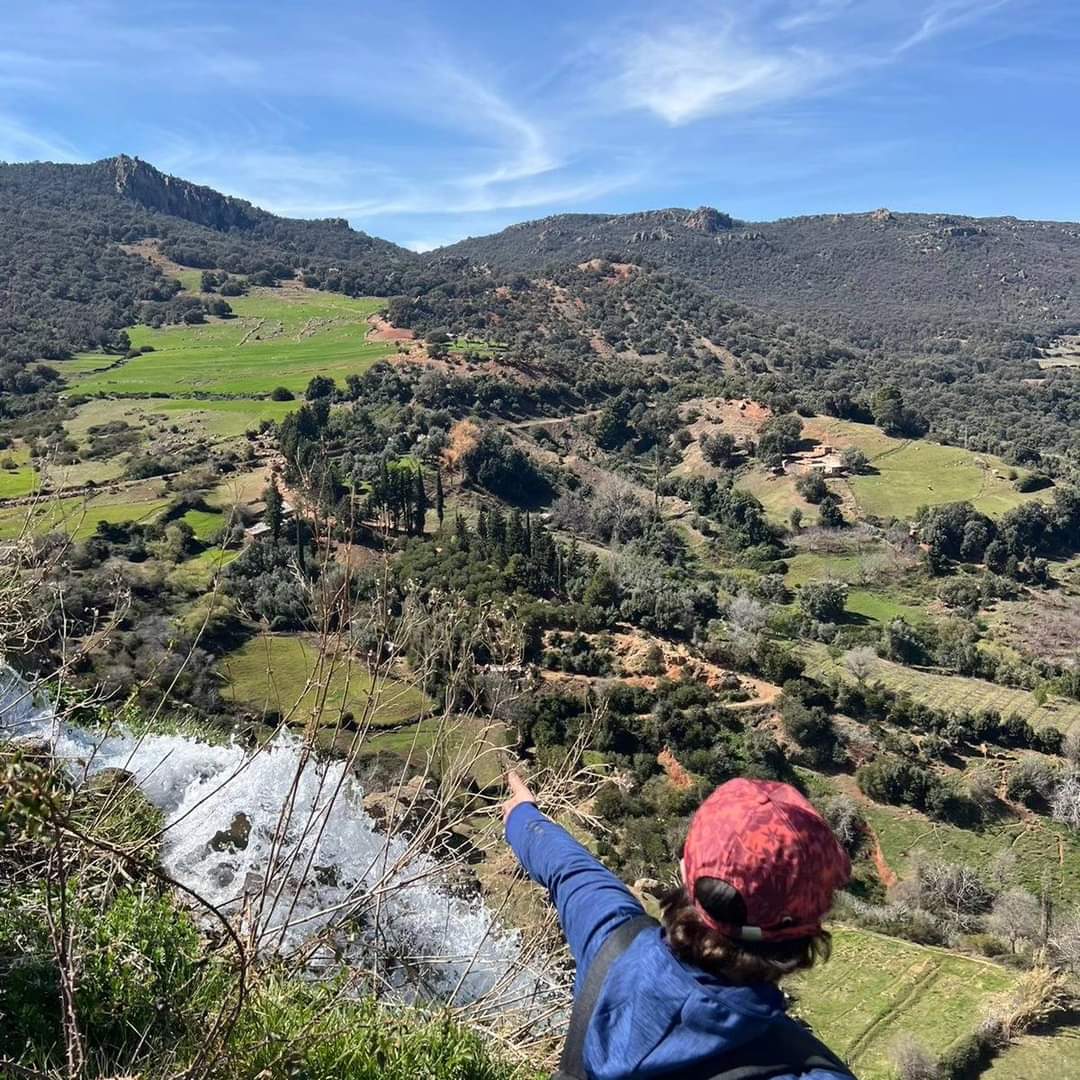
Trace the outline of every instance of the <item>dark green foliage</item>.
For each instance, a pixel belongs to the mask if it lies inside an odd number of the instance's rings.
[[[222,576],[222,590],[237,602],[241,610],[251,618],[265,621],[271,629],[300,629],[306,627],[309,616],[309,604],[297,555],[284,543],[277,543],[263,539],[251,544],[227,566]],[[297,518],[296,526],[301,527]]]
[[[795,484],[796,489],[800,495],[810,503],[820,503],[829,493],[823,474],[818,470],[811,470],[797,477]]]
[[[837,528],[845,524],[839,501],[832,493],[821,499],[818,515],[818,524],[826,528]]]
[[[762,427],[759,434],[756,454],[767,464],[778,464],[798,448],[803,424],[797,415],[791,413],[770,418]]]
[[[781,704],[781,712],[785,733],[803,749],[809,763],[819,767],[838,763],[843,760],[843,752],[832,719],[826,710],[819,705],[810,705],[791,693],[786,688]]]
[[[808,582],[800,587],[798,595],[800,609],[804,615],[817,622],[837,622],[843,617],[847,596],[847,587],[843,583],[824,581],[820,582]]]
[[[462,456],[461,465],[467,481],[511,502],[524,504],[542,501],[551,494],[551,483],[524,452],[514,445],[506,432],[493,428],[486,428],[476,443]]]
[[[270,395],[271,400],[278,401],[289,401],[294,400],[295,396],[293,392],[284,386],[280,386],[273,389]]]

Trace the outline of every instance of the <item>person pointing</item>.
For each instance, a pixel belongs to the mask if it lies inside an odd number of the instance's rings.
[[[528,875],[548,890],[576,964],[573,1011],[556,1078],[560,1080],[620,1080],[633,1076],[678,1080],[853,1080],[849,1067],[785,1012],[785,998],[778,985],[782,978],[828,957],[832,941],[822,925],[835,893],[851,876],[848,856],[821,815],[793,786],[773,781],[736,779],[719,786],[701,805],[690,822],[680,865],[680,883],[661,899],[661,920],[652,919],[620,880],[562,828],[538,810],[534,794],[516,771],[506,774],[510,795],[502,807],[507,841]]]

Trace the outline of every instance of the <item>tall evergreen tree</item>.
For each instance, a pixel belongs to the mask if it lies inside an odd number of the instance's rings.
[[[438,521],[441,528],[444,518],[444,494],[441,467],[437,466],[436,475],[435,500],[435,508]]]
[[[413,502],[413,521],[415,534],[419,536],[424,535],[428,503],[428,499],[424,483],[422,469],[418,468],[415,474],[415,488]]]
[[[283,501],[275,483],[271,481],[264,490],[263,499],[265,506],[264,521],[270,528],[272,537],[275,542],[279,539],[282,525],[284,519],[283,510]]]

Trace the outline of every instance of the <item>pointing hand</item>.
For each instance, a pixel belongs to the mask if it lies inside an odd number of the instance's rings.
[[[530,803],[535,804],[536,800],[534,795],[530,789],[515,770],[509,770],[507,774],[507,783],[510,790],[510,798],[503,803],[502,809],[504,824],[515,807],[523,803]]]

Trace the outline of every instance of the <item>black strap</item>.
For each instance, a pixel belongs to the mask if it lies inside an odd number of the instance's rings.
[[[785,1018],[770,1026],[759,1036],[737,1049],[738,1064],[713,1073],[707,1065],[684,1076],[686,1080],[767,1080],[822,1069],[856,1080],[849,1068],[807,1029]],[[587,973],[580,993],[575,1000],[558,1070],[552,1075],[552,1080],[588,1080],[583,1057],[585,1038],[602,988],[611,965],[630,945],[642,931],[659,925],[655,918],[642,914],[620,925],[605,940]]]
[[[642,914],[623,923],[612,932],[603,943],[587,972],[584,983],[573,1004],[570,1021],[558,1069],[551,1080],[588,1080],[583,1058],[585,1037],[607,974],[613,962],[628,949],[633,940],[644,930],[660,925],[652,917]]]
[[[822,1069],[855,1080],[849,1068],[807,1029],[785,1017],[770,1026],[761,1035],[740,1047],[733,1053],[739,1063],[719,1072],[706,1071],[700,1080],[773,1080],[778,1077],[798,1076],[816,1069]]]

